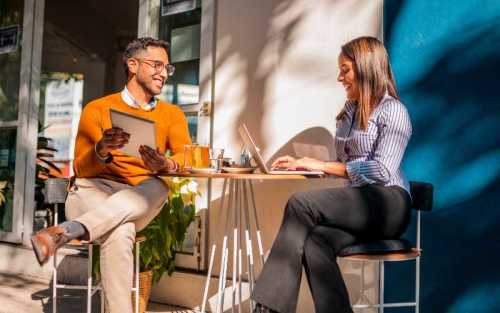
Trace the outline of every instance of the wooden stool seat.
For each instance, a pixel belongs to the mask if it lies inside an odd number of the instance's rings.
[[[90,244],[97,245],[99,245],[99,242],[92,242],[85,240],[74,239],[65,244],[75,246],[82,246]],[[140,243],[146,241],[146,237],[143,235],[137,235],[135,238],[135,243]]]
[[[397,261],[410,260],[415,259],[421,255],[421,251],[413,247],[410,251],[396,252],[387,253],[381,254],[357,254],[341,257],[344,259],[356,261]]]

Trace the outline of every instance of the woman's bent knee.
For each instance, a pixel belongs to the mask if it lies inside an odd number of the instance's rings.
[[[291,211],[298,214],[302,214],[305,212],[309,212],[310,210],[310,197],[309,192],[298,192],[296,193],[295,193],[289,198],[285,209],[285,213],[290,213],[290,210]]]

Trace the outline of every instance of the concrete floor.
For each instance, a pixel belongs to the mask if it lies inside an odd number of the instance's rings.
[[[52,313],[52,307],[51,290],[48,282],[24,276],[4,274],[0,274],[0,313]],[[58,313],[72,313],[85,312],[85,305],[86,299],[83,291],[67,290],[61,290],[58,302]],[[150,302],[147,313],[190,313],[195,311],[183,308],[164,305]],[[99,296],[95,296],[92,312],[99,312],[99,305],[100,301]]]

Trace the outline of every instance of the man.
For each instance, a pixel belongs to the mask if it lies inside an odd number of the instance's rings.
[[[167,52],[168,46],[166,42],[149,38],[139,38],[129,44],[124,53],[123,60],[128,79],[124,91],[95,100],[86,105],[81,115],[75,148],[74,170],[76,178],[66,202],[66,216],[69,221],[42,230],[32,237],[33,249],[40,264],[45,264],[57,248],[72,239],[83,239],[101,242],[101,272],[106,302],[111,313],[132,313],[131,294],[133,275],[133,245],[136,232],[145,227],[160,210],[167,197],[167,185],[155,175],[158,171],[175,171],[183,158],[183,147],[190,142],[186,119],[182,111],[176,106],[159,101],[154,97],[159,94],[168,76],[173,74],[174,68],[169,63]],[[157,150],[142,145],[139,150],[141,159],[124,154],[120,149],[127,144],[131,134],[127,134],[121,129],[111,127],[110,108],[155,121]],[[168,148],[174,154],[169,158],[164,156]]]

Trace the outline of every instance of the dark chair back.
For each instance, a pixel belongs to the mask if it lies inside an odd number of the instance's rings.
[[[410,181],[410,191],[412,198],[412,207],[417,210],[422,211],[431,211],[433,204],[433,185],[429,183],[424,182]]]
[[[49,204],[58,204],[65,203],[68,192],[67,190],[69,182],[69,179],[65,178],[50,178],[45,181],[45,202]]]

